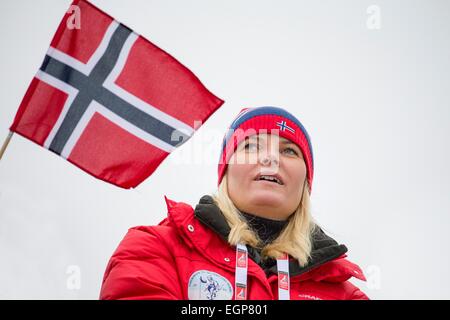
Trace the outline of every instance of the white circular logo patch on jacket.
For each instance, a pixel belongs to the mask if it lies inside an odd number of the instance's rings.
[[[214,272],[209,271],[205,270],[200,270],[193,273],[190,278],[188,284],[188,298],[191,300],[231,300],[233,296],[233,289],[229,281],[224,277]]]

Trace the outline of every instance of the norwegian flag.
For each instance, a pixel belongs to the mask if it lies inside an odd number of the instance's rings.
[[[208,91],[193,73],[171,56],[85,0],[76,0],[61,21],[40,69],[32,81],[22,101],[10,130],[21,135],[54,152],[95,177],[123,188],[135,187],[152,174],[163,160],[177,147],[188,140],[201,125],[222,105],[223,101]],[[79,28],[71,26],[69,22],[75,13],[79,13]]]

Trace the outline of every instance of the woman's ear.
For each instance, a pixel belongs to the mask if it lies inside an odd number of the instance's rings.
[[[303,198],[305,192],[305,188],[309,188],[306,177],[305,177],[304,181],[303,186],[301,189],[301,199],[299,205],[300,206],[302,206]]]

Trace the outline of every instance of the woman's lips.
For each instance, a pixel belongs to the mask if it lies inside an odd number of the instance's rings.
[[[264,180],[272,182],[274,180],[276,180],[277,183],[281,185],[284,185],[283,180],[279,174],[271,172],[265,172],[261,171],[255,178],[255,180],[261,181],[259,180]],[[265,178],[262,178],[263,177]]]
[[[279,187],[283,186],[279,184],[278,183],[265,180],[254,180],[254,182],[261,183],[265,185],[281,186]]]

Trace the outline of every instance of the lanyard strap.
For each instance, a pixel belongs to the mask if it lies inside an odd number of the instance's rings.
[[[235,284],[235,300],[247,300],[247,282],[248,260],[248,254],[247,247],[241,243],[236,246],[236,261]],[[277,259],[278,285],[278,294],[279,300],[290,300],[290,288],[289,265],[289,258],[287,254],[284,254],[281,258]]]
[[[287,254],[284,254],[281,258],[277,259],[278,284],[278,294],[279,300],[290,300],[290,287],[289,264],[289,259]]]
[[[235,300],[247,300],[247,280],[248,258],[248,254],[247,247],[239,243],[236,248],[236,257],[235,292]]]

